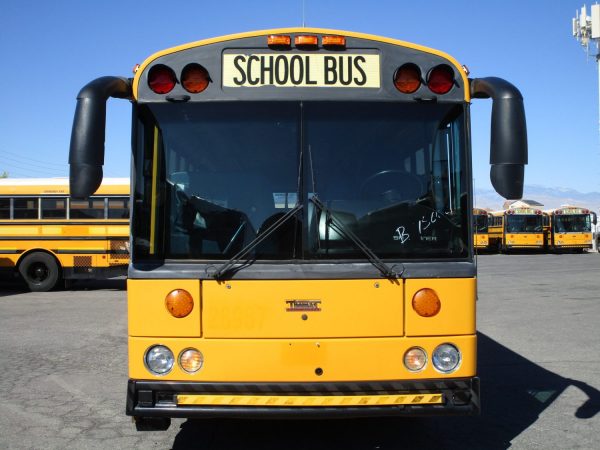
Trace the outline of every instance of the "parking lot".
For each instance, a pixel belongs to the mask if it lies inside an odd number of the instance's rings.
[[[479,363],[483,414],[478,417],[309,421],[174,420],[169,431],[139,433],[124,412],[127,376],[126,359],[126,297],[124,280],[75,284],[72,290],[46,293],[29,293],[14,285],[0,287],[0,448],[98,448],[299,449],[505,448],[597,448],[600,427],[600,254],[591,253],[580,255],[485,255],[479,257],[479,299],[478,303]]]

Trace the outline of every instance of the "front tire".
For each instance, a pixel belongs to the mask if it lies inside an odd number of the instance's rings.
[[[49,254],[41,252],[36,252],[28,255],[23,259],[19,266],[19,273],[28,286],[31,291],[36,292],[47,292],[54,288],[61,277],[60,269],[58,264],[54,257]]]

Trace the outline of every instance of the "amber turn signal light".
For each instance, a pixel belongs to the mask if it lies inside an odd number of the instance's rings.
[[[291,37],[288,35],[269,35],[267,38],[267,42],[268,46],[273,47],[289,47],[291,44]]]
[[[394,86],[401,92],[407,94],[413,93],[417,91],[421,85],[421,73],[419,67],[411,63],[407,63],[397,69],[394,75]]]
[[[416,313],[423,317],[432,317],[439,313],[441,306],[441,302],[437,294],[433,289],[425,288],[416,292],[412,300],[412,306]]]
[[[324,35],[326,36],[322,36],[322,45],[325,47],[337,47],[341,48],[346,46],[346,39],[344,36],[334,35]]]
[[[298,35],[296,36],[295,37],[294,42],[296,46],[305,46],[310,47],[319,45],[318,44],[318,38],[317,36],[309,35]]]
[[[209,84],[210,78],[207,70],[203,66],[193,63],[187,65],[183,70],[181,76],[181,84],[189,93],[199,93],[205,90]]]
[[[185,317],[190,314],[194,306],[194,302],[191,294],[186,291],[182,289],[177,289],[172,291],[166,296],[165,301],[165,305],[167,309],[172,316],[176,318],[181,318]]]

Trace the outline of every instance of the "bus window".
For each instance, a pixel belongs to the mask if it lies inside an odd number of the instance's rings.
[[[38,198],[15,198],[14,201],[14,212],[13,210],[14,219],[38,219]]]
[[[70,205],[70,219],[104,219],[104,198],[91,198],[87,200],[71,200]]]
[[[0,198],[0,219],[10,219],[10,198]]]
[[[108,198],[108,219],[129,219],[129,198]]]
[[[42,214],[41,219],[47,219],[51,218],[56,219],[66,219],[66,199],[62,198],[61,199],[49,198],[43,198],[41,205]]]

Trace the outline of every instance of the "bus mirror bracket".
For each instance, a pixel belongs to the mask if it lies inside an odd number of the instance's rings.
[[[472,98],[492,98],[490,161],[491,166],[490,177],[493,186],[497,193],[507,199],[522,199],[524,180],[524,167],[528,162],[528,155],[526,123],[523,98],[519,90],[513,85],[505,80],[495,77],[470,79],[471,93]]]
[[[71,137],[69,154],[70,174],[70,195],[75,198],[86,198],[93,194],[101,184],[103,176],[104,150],[106,119],[106,103],[109,97],[129,99],[132,97],[132,87],[131,80],[126,78],[110,76],[106,76],[95,79],[82,88],[78,95]]]

